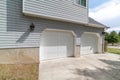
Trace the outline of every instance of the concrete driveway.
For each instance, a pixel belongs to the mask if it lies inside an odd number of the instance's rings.
[[[41,61],[40,68],[40,80],[120,80],[120,56],[115,54],[110,54],[106,53],[108,54],[94,54],[81,56],[80,58],[73,58],[57,59],[45,61]]]
[[[120,45],[118,46],[108,46],[106,47],[111,48],[120,49]]]

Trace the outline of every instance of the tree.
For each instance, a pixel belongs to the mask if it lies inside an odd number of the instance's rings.
[[[118,34],[120,38],[120,31]]]
[[[119,38],[119,43],[120,41],[120,31],[118,34]]]
[[[115,44],[113,43],[118,43],[119,42],[119,38],[118,34],[114,31],[112,31],[109,36],[108,42],[111,43],[112,43],[113,46]]]
[[[108,41],[109,39],[109,33],[107,32],[105,32],[105,41]]]

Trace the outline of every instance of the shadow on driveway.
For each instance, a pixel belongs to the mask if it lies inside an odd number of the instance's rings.
[[[72,71],[74,75],[79,75],[77,76],[79,77],[68,79],[66,80],[120,80],[120,61],[114,61],[110,60],[98,59],[102,62],[104,62],[104,63],[109,65],[111,67],[101,68],[94,66],[95,67],[90,69],[90,68],[81,69],[77,68],[75,69],[71,69],[71,71]],[[82,78],[80,77],[78,76],[83,76]]]

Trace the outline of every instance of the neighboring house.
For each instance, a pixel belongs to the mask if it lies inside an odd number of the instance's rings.
[[[102,47],[104,39],[102,33],[103,33],[106,26],[96,21],[89,17],[88,16],[88,0],[0,0],[0,53],[21,54],[26,54],[34,58],[34,59],[38,59],[40,55],[40,60],[50,59],[67,57],[71,57],[73,56],[78,57],[81,55],[86,54],[101,53],[103,52]]]

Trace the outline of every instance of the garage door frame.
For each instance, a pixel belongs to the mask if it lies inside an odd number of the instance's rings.
[[[71,33],[73,36],[73,42],[74,40],[73,47],[73,58],[75,55],[75,48],[76,44],[75,46],[76,40],[76,33],[75,35],[74,31],[70,30],[66,30],[56,29],[50,29],[49,28],[45,29],[43,32],[42,30],[41,36],[42,38],[43,33],[46,31],[54,31],[67,33]],[[39,48],[39,61],[40,59],[40,46]],[[41,42],[41,37],[40,40]]]
[[[98,39],[97,48],[98,46],[97,51],[97,53],[100,53],[101,49],[100,44],[100,34],[99,33],[91,32],[84,32],[81,36],[81,45],[80,49],[82,46],[82,36],[85,34],[91,34],[96,35],[96,36]],[[81,48],[80,51],[80,55],[84,55],[81,53]]]

